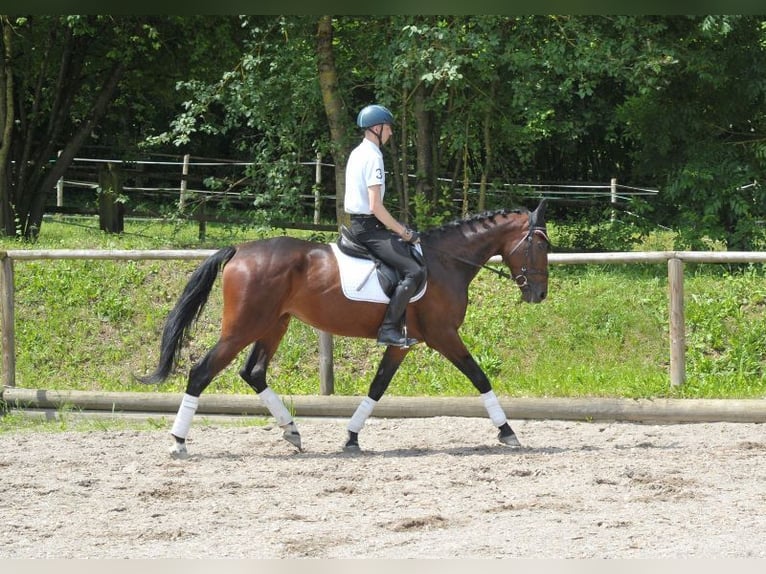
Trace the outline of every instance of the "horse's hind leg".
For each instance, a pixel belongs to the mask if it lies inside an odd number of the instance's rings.
[[[266,381],[266,372],[270,361],[287,329],[289,322],[289,316],[284,316],[280,321],[277,327],[270,333],[268,337],[264,337],[255,343],[243,367],[239,373],[241,377],[258,395],[260,399],[283,430],[283,438],[302,451],[300,434],[291,414],[277,394],[268,385]]]
[[[190,369],[186,390],[172,427],[171,434],[174,438],[174,443],[170,452],[174,458],[186,458],[188,454],[186,440],[194,416],[198,407],[199,397],[218,373],[246,346],[247,342],[219,339],[203,358]]]
[[[404,358],[409,353],[409,348],[389,346],[386,350],[371,384],[367,395],[358,406],[348,424],[348,437],[343,449],[348,452],[355,452],[360,450],[358,436],[366,421],[372,413],[376,404],[382,397]]]

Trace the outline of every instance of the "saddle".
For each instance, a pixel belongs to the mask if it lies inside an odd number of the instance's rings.
[[[382,290],[389,299],[394,290],[403,277],[399,271],[376,257],[368,250],[366,246],[359,242],[350,230],[345,226],[341,224],[339,237],[336,244],[341,252],[351,257],[365,259],[372,261]],[[425,268],[425,261],[421,251],[417,245],[408,244],[410,253],[413,258],[420,266]],[[417,287],[414,293],[420,293],[426,283],[425,272],[422,281]]]

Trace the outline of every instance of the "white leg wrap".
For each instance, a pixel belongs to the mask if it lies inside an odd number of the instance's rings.
[[[507,422],[506,416],[500,404],[498,399],[493,391],[481,394],[484,405],[492,422],[496,427],[500,427]]]
[[[281,427],[289,424],[294,420],[282,401],[272,388],[268,387],[265,390],[258,394],[262,402],[276,420],[277,424]]]
[[[361,431],[366,421],[371,414],[377,402],[369,397],[365,397],[357,408],[349,422],[347,427],[349,431],[357,433]]]
[[[186,394],[184,395],[172,428],[171,433],[177,437],[184,439],[187,437],[191,424],[193,418],[196,412],[198,406],[199,398]]]

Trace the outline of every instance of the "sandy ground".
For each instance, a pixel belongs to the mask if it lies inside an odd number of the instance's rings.
[[[50,434],[23,432],[0,435],[0,558],[682,558],[766,558],[766,439],[762,425],[725,423],[654,426],[620,423],[580,423],[553,421],[511,421],[524,447],[513,449],[498,444],[488,419],[442,417],[426,419],[370,419],[359,437],[364,452],[355,456],[340,451],[345,435],[345,420],[299,419],[304,449],[300,454],[281,438],[281,429],[193,425],[189,441],[190,458],[184,461],[170,459],[168,431],[70,432]]]

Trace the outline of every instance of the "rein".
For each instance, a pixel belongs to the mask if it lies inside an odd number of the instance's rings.
[[[471,261],[462,257],[460,257],[429,245],[428,249],[451,258],[452,259],[476,268],[482,268],[490,271],[504,278],[508,279],[512,278],[510,274],[501,269],[497,269],[486,264],[482,264]]]
[[[481,269],[482,268],[490,271],[505,279],[512,279],[521,287],[528,285],[527,275],[528,271],[526,265],[522,266],[520,275],[514,276],[501,269],[497,269],[486,264],[477,263],[429,245],[428,248],[436,252],[473,267]],[[548,236],[544,227],[532,227],[524,238],[520,239],[508,254],[508,258],[520,247],[522,243],[531,241],[534,234],[539,233],[550,243]],[[531,272],[530,273],[540,274],[543,272]],[[527,251],[527,261],[529,256]]]

